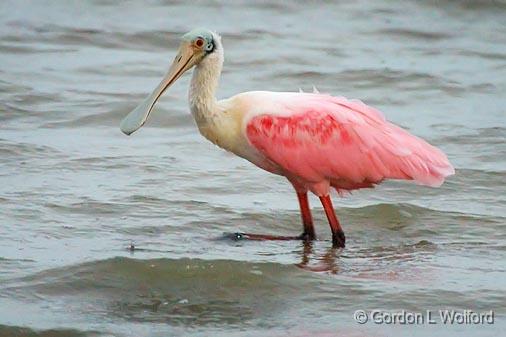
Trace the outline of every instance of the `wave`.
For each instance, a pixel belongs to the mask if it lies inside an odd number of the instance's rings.
[[[97,331],[82,331],[75,329],[33,329],[25,327],[4,325],[0,324],[0,336],[31,337],[97,337],[103,335]]]
[[[123,257],[109,259],[44,271],[30,276],[6,282],[1,288],[3,293],[25,301],[44,299],[46,303],[52,303],[49,298],[66,297],[69,302],[70,310],[78,310],[83,301],[92,302],[104,309],[109,316],[127,320],[131,322],[155,322],[186,326],[222,324],[232,325],[244,323],[258,316],[267,317],[275,312],[283,310],[284,297],[289,296],[296,284],[297,274],[302,275],[300,270],[291,266],[271,263],[257,264],[236,261],[218,260],[181,259],[177,260],[163,258],[159,259],[140,260]],[[277,293],[277,297],[269,297],[273,293]]]

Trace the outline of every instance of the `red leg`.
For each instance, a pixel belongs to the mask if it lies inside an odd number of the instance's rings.
[[[312,218],[308,200],[307,192],[297,192],[297,196],[299,202],[304,230],[302,234],[297,236],[289,236],[267,235],[263,234],[243,233],[238,233],[226,234],[226,236],[236,240],[240,240],[242,239],[263,241],[266,240],[302,240],[307,241],[315,239],[315,232]]]
[[[301,236],[302,239],[307,240],[315,240],[315,232],[311,212],[309,205],[307,192],[297,192],[297,195],[300,207],[303,225],[304,230]]]
[[[323,206],[328,220],[331,228],[332,233],[333,245],[337,247],[345,248],[345,236],[341,226],[335,214],[330,196],[330,195],[320,197],[320,200]]]

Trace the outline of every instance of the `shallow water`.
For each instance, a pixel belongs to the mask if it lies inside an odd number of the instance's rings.
[[[266,2],[225,4],[215,1],[189,5],[182,1],[119,2],[120,1],[3,1],[0,5],[0,328],[0,336],[157,336],[180,335],[353,336],[498,335],[506,326],[506,185],[506,4],[499,1],[353,1],[270,4]],[[226,59],[219,95],[225,97],[247,90],[295,91],[316,85],[321,91],[360,99],[382,110],[387,118],[445,150],[458,173],[437,190],[402,182],[388,182],[373,190],[359,191],[335,202],[349,241],[344,252],[331,249],[329,229],[316,198],[311,199],[320,240],[307,247],[299,242],[247,242],[224,239],[222,233],[240,231],[294,235],[301,230],[296,198],[288,183],[214,147],[199,135],[188,112],[186,97],[188,74],[164,95],[147,126],[130,138],[120,134],[118,123],[158,82],[174,54],[179,36],[196,25],[211,27],[223,35]],[[496,312],[494,325],[419,325],[357,324],[352,317],[356,309],[420,312],[448,309]]]

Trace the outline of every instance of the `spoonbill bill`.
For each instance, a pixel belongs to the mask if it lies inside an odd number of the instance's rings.
[[[215,96],[224,59],[224,52],[220,36],[206,29],[195,29],[183,35],[179,50],[166,75],[150,95],[123,119],[120,129],[129,136],[144,124],[158,99],[184,72],[194,67],[189,92],[189,107],[201,134],[214,144],[247,160],[266,171],[286,177],[295,189],[301,212],[303,231],[299,236],[282,236],[236,233],[246,239],[261,240],[315,239],[315,232],[308,197],[308,190],[319,197],[331,228],[333,247],[345,247],[345,236],[341,225],[335,214],[329,192],[333,187],[340,194],[357,189],[372,187],[386,179],[413,180],[419,184],[436,187],[441,185],[447,176],[454,174],[454,169],[442,151],[386,120],[382,113],[360,101],[316,93],[255,91],[241,93],[227,99],[217,100]]]

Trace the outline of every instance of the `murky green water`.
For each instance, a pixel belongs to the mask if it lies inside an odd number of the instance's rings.
[[[0,11],[0,336],[236,336],[498,336],[506,327],[506,169],[506,5],[498,1],[354,1],[297,3],[237,2],[228,5],[217,1],[194,3],[165,1],[125,2],[105,1],[2,1]],[[223,34],[226,58],[220,97],[255,89],[286,91],[311,90],[314,83],[321,91],[360,99],[382,110],[387,118],[445,150],[458,172],[437,190],[401,182],[388,182],[374,190],[361,191],[334,201],[350,242],[344,252],[332,250],[328,226],[316,198],[311,199],[320,240],[308,247],[299,242],[236,242],[223,238],[222,233],[240,231],[293,235],[301,230],[296,198],[290,184],[214,147],[199,135],[186,108],[187,75],[160,100],[147,127],[129,138],[119,132],[118,121],[156,85],[172,59],[180,35],[195,26],[207,26]],[[495,311],[494,325],[419,325],[357,324],[352,317],[357,309],[420,312],[443,309]]]

